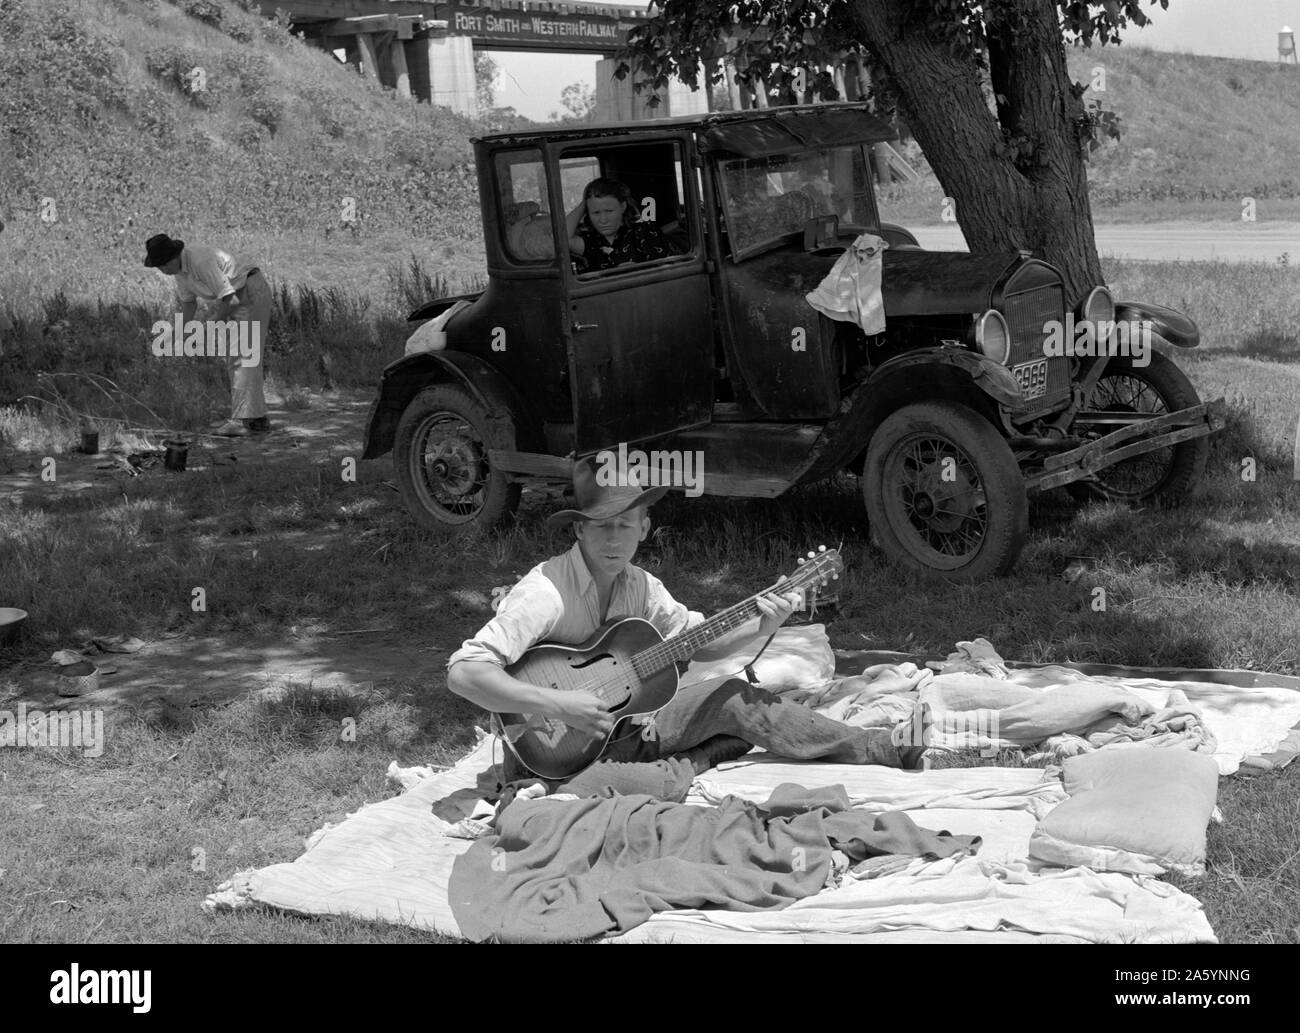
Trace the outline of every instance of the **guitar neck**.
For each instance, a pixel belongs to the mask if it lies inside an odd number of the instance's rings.
[[[808,568],[802,568],[782,584],[775,584],[716,614],[698,626],[639,652],[632,658],[636,669],[647,677],[675,664],[688,661],[697,651],[737,629],[760,614],[756,600],[761,596],[773,591],[787,592],[800,590],[805,584],[819,580],[816,571]]]

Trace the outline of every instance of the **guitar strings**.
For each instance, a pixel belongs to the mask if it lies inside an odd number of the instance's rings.
[[[630,660],[634,672],[639,676],[638,664],[643,665],[651,660],[660,664],[663,658],[672,656],[685,645],[693,643],[696,639],[712,637],[714,629],[725,628],[728,632],[740,626],[757,612],[756,600],[761,596],[779,589],[791,590],[800,587],[804,582],[818,579],[826,581],[819,568],[837,554],[833,552],[817,557],[812,563],[802,567],[784,583],[776,583],[719,612],[698,626],[665,642],[659,642],[633,655]],[[585,688],[608,705],[613,702],[606,693],[621,687],[625,679],[608,677]],[[630,725],[628,731],[615,739],[612,730],[601,752],[616,742],[620,742],[642,733]],[[565,758],[569,755],[568,751],[559,751],[555,751]]]
[[[730,630],[749,619],[757,609],[755,599],[779,588],[786,589],[800,586],[802,582],[819,578],[822,557],[831,554],[823,554],[807,566],[802,567],[783,584],[777,583],[720,612],[702,624],[666,642],[658,643],[633,656],[633,664],[651,659],[657,663],[677,652],[679,643],[685,644],[696,639],[712,637],[710,626],[718,623],[727,624],[740,618]],[[696,650],[705,643],[701,641],[695,646]],[[708,629],[710,634],[703,634]]]
[[[756,599],[777,589],[789,589],[798,587],[804,582],[823,577],[820,570],[824,557],[833,554],[823,554],[810,564],[801,568],[784,583],[776,583],[719,612],[700,625],[667,641],[657,643],[633,655],[630,660],[634,672],[640,674],[639,667],[651,662],[657,667],[664,666],[663,660],[669,660],[688,644],[694,644],[698,639],[712,638],[715,627],[725,627],[723,634],[736,628],[750,619],[757,612]],[[622,688],[625,679],[609,676],[586,689],[607,704],[612,702],[606,693]],[[706,642],[701,641],[683,656],[683,660]]]

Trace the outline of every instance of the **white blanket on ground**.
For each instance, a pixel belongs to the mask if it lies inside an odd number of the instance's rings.
[[[1178,942],[1215,940],[1196,899],[1152,878],[1078,869],[1028,870],[1028,842],[1037,818],[1065,797],[1053,771],[985,767],[905,772],[880,767],[791,762],[756,752],[698,779],[688,802],[702,805],[730,794],[761,801],[783,781],[813,787],[841,783],[859,808],[905,810],[920,827],[984,837],[980,854],[959,862],[914,860],[902,871],[872,879],[851,880],[779,912],[684,911],[660,914],[619,939],[628,942]],[[447,824],[430,813],[432,803],[458,790],[473,788],[501,748],[488,736],[450,771],[390,766],[390,776],[407,790],[315,833],[298,860],[238,873],[205,900],[204,909],[217,910],[262,904],[310,915],[352,915],[457,936],[459,931],[446,896],[452,864],[473,842],[446,836]],[[1226,775],[1252,754],[1272,753],[1300,718],[1300,692],[1288,687],[1295,679],[1245,686],[1124,676],[1099,678],[1159,709],[1178,691],[1199,708],[1219,744],[1216,760]],[[835,661],[822,627],[784,628],[758,665],[761,684],[820,705],[830,707],[856,693],[864,708],[922,684],[932,673],[903,663],[838,693],[827,681]],[[968,668],[976,674],[1005,673],[1020,692],[1069,683],[1089,677],[1067,667],[1007,670],[989,657]],[[692,669],[684,682],[736,673],[736,662]]]
[[[955,862],[931,862],[918,869],[873,880],[850,882],[774,912],[677,911],[660,916],[617,939],[622,942],[709,941],[715,928],[745,933],[747,939],[760,940],[770,933],[813,933],[852,934],[855,940],[870,942],[873,935],[906,928],[916,934],[926,930],[925,942],[944,942],[950,933],[984,932],[993,943],[1003,930],[1070,938],[1077,942],[1214,942],[1215,938],[1199,902],[1166,883],[1081,868],[1029,871],[1023,863],[998,863],[974,857]]]
[[[761,803],[782,783],[802,780],[790,776],[803,774],[806,768],[815,768],[819,785],[845,784],[853,807],[872,811],[944,808],[991,811],[1021,810],[1039,818],[1068,797],[1055,769],[980,767],[980,776],[972,776],[970,768],[939,769],[922,772],[817,762],[799,764],[756,751],[738,761],[729,762],[695,781],[687,803],[715,804],[728,794]],[[869,770],[872,777],[863,779],[862,772]]]
[[[1203,722],[1218,743],[1213,755],[1223,776],[1235,773],[1246,758],[1274,752],[1288,737],[1300,718],[1300,692],[1285,687],[1261,685],[1251,687],[1194,681],[1172,681],[1164,679],[1085,675],[1070,668],[1053,666],[1041,668],[1013,670],[1010,677],[1020,685],[1033,686],[1084,679],[1124,688],[1157,709],[1168,707],[1178,692],[1200,710]]]
[[[999,665],[978,673],[963,672],[936,674],[908,663],[873,665],[860,675],[812,683],[812,688],[798,695],[821,714],[861,727],[891,727],[923,717],[928,727],[923,743],[954,749],[980,749],[993,756],[1000,749],[1046,742],[1057,747],[1057,757],[1123,742],[1126,737],[1151,746],[1180,746],[1212,754],[1224,776],[1235,773],[1246,759],[1277,751],[1300,720],[1300,694],[1284,676],[1256,675],[1258,681],[1272,677],[1282,684],[1228,685],[1205,681],[1110,675],[1089,675],[1061,665],[1006,670]]]
[[[1214,935],[1196,899],[1154,880],[1053,869],[1031,874],[1026,867],[1036,801],[1048,799],[1050,774],[1038,770],[982,768],[903,772],[877,767],[777,761],[760,755],[713,772],[692,794],[691,802],[705,802],[700,790],[754,794],[783,781],[812,786],[843,783],[852,798],[887,806],[932,801],[942,808],[915,807],[907,812],[920,826],[985,836],[982,852],[961,868],[918,859],[904,871],[874,879],[855,880],[777,913],[680,912],[658,915],[619,940],[716,942],[814,940],[865,942],[1017,942],[1032,939],[1102,942],[1167,942],[1214,941]],[[501,748],[488,736],[453,769],[421,778],[408,771],[393,774],[411,781],[410,789],[394,798],[367,806],[338,825],[314,833],[299,860],[238,874],[206,899],[205,910],[220,910],[262,904],[304,914],[338,914],[394,923],[455,936],[460,933],[447,898],[448,879],[455,859],[473,844],[443,835],[448,826],[429,811],[432,803],[459,789],[471,788]]]

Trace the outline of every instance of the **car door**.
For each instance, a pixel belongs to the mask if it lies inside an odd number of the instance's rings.
[[[621,170],[648,220],[664,226],[685,222],[685,236],[675,237],[689,250],[684,254],[584,275],[566,260],[567,345],[575,427],[575,448],[579,455],[662,437],[710,422],[714,395],[714,341],[710,291],[696,185],[686,134],[665,134],[611,146],[555,146],[562,173],[555,177],[556,211],[569,211],[582,196],[576,180],[564,197],[565,167],[576,168],[595,155],[603,175]]]

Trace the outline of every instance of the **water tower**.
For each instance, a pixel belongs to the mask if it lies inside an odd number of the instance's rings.
[[[1294,34],[1290,27],[1284,25],[1278,35],[1278,41],[1279,63],[1288,63],[1297,64],[1297,54]]]

